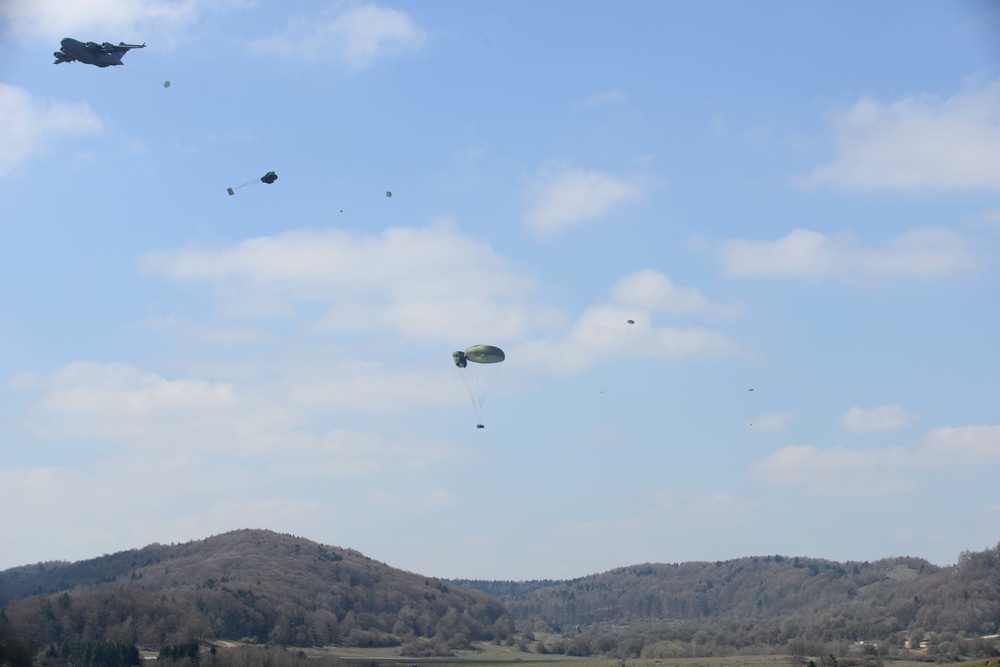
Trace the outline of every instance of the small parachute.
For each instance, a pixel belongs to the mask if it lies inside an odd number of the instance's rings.
[[[273,171],[269,171],[263,176],[258,179],[251,180],[235,188],[231,187],[227,187],[227,193],[231,196],[235,194],[235,191],[244,187],[255,184],[259,182],[270,185],[274,183],[278,178],[277,174]]]
[[[477,429],[486,428],[482,422],[482,414],[483,404],[499,370],[499,364],[505,360],[505,353],[498,347],[490,345],[474,345],[463,351],[459,350],[452,353],[453,361],[460,370],[462,377],[478,415]]]

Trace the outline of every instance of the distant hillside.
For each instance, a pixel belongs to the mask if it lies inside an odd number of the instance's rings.
[[[901,657],[939,662],[1000,656],[1000,546],[980,553],[963,552],[956,566],[941,568],[915,557],[844,563],[801,557],[763,556],[716,562],[635,565],[568,581],[445,581],[400,571],[354,551],[268,531],[242,530],[180,545],[154,545],[76,563],[50,562],[0,571],[0,650],[5,637],[26,638],[41,647],[84,641],[124,642],[154,648],[197,640],[226,640],[287,645],[398,646],[405,656],[447,655],[481,640],[515,644],[525,652],[661,659],[783,652],[798,657],[826,657],[820,667],[880,667],[884,658]]]
[[[582,654],[615,652],[630,643],[621,656],[637,655],[655,645],[663,652],[646,657],[678,657],[721,654],[767,646],[801,651],[805,655],[821,655],[825,644],[880,641],[882,652],[930,641],[932,654],[940,643],[946,655],[1000,655],[996,639],[978,639],[1000,633],[1000,545],[981,553],[963,553],[957,566],[941,568],[917,558],[895,558],[872,562],[836,562],[811,558],[772,556],[742,558],[728,561],[636,565],[568,581],[521,582],[455,580],[456,584],[473,588],[500,598],[522,630],[556,630],[564,635],[550,650]],[[971,642],[965,653],[958,651],[956,641]]]
[[[124,641],[152,647],[198,639],[225,639],[298,645],[338,644],[360,646],[411,644],[423,652],[446,653],[471,641],[505,639],[513,630],[513,622],[500,602],[487,594],[389,567],[352,550],[322,545],[302,538],[259,530],[240,530],[198,541],[168,546],[158,544],[76,563],[51,562],[0,571],[0,607],[15,632],[42,645],[82,640]]]

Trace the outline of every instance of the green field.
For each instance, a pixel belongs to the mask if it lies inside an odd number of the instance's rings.
[[[802,659],[784,655],[740,656],[700,658],[658,659],[623,659],[599,657],[576,657],[561,655],[526,653],[513,648],[486,645],[480,650],[457,652],[454,657],[413,658],[400,655],[399,648],[356,649],[340,647],[329,647],[321,649],[307,649],[306,654],[318,657],[322,655],[340,658],[353,667],[406,667],[413,665],[420,667],[461,667],[465,665],[477,667],[552,667],[557,664],[575,663],[581,667],[797,667],[803,664]],[[934,663],[914,661],[900,661],[884,660],[885,667],[928,667]],[[1000,658],[959,663],[964,667],[1000,667]]]

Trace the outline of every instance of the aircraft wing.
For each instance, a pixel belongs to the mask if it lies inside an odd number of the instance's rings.
[[[116,48],[121,49],[126,49],[124,50],[139,48],[145,48],[147,44],[143,43],[142,45],[131,45],[120,42]]]
[[[62,52],[54,52],[53,55],[56,59],[53,64],[60,64],[65,62],[69,62],[76,61],[77,59]]]

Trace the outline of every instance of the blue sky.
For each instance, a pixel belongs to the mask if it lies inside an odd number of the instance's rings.
[[[396,567],[433,576],[493,579],[571,578],[626,565],[776,554],[856,561],[911,554],[945,565],[1000,538],[1000,360],[996,351],[1000,317],[1000,4],[981,2],[746,2],[268,3],[249,0],[6,0],[0,3],[0,350],[0,485],[5,529],[0,566],[87,558],[157,542],[181,542],[244,527],[268,528],[359,551]],[[476,344],[500,345],[507,353],[479,415],[450,353]],[[51,63],[60,38],[148,44],[115,68]],[[279,181],[225,192],[274,169]]]

